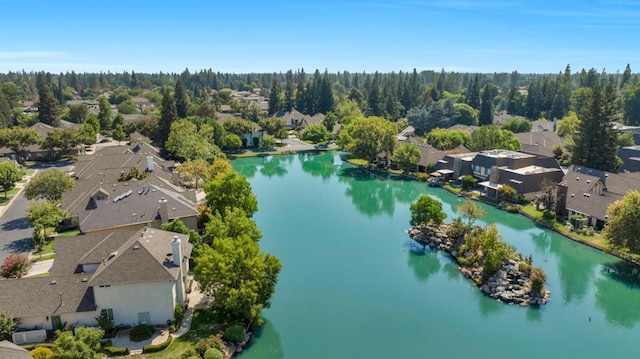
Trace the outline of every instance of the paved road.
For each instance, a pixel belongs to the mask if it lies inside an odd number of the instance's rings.
[[[31,202],[24,197],[23,190],[18,196],[14,198],[10,205],[4,209],[4,212],[0,218],[0,263],[11,254],[20,253],[27,254],[31,249],[31,238],[33,230],[33,226],[25,218],[26,211]],[[40,163],[27,167],[29,169],[37,169],[39,173],[44,170],[51,168],[56,168],[62,171],[68,171],[74,163],[68,162],[59,162],[57,163]]]

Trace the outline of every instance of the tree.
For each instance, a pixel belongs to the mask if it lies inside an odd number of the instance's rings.
[[[121,114],[136,114],[139,112],[138,111],[135,104],[131,99],[128,99],[124,101],[117,105],[118,113]]]
[[[521,149],[521,145],[519,141],[511,131],[502,130],[492,125],[486,125],[471,133],[469,140],[466,146],[472,151],[480,151],[497,149],[512,150],[517,150]]]
[[[42,138],[38,132],[30,128],[12,127],[14,128],[0,129],[0,146],[9,148],[18,156],[23,154],[28,146],[35,145],[42,142]]]
[[[225,149],[228,150],[233,151],[238,150],[242,147],[243,143],[241,138],[237,135],[232,133],[226,135],[225,144]]]
[[[73,105],[69,105],[69,112],[68,119],[70,122],[79,123],[84,123],[84,122],[87,117],[89,113],[88,105],[84,104],[71,104]]]
[[[27,211],[26,219],[35,225],[43,226],[42,227],[46,239],[46,228],[56,226],[67,217],[66,211],[60,208],[58,202],[48,201],[42,201],[40,202],[32,202]]]
[[[37,106],[38,108],[38,121],[54,127],[58,126],[60,121],[58,117],[58,103],[48,82],[47,77],[50,77],[50,74],[45,75],[42,71],[37,76],[37,84],[39,99]]]
[[[410,224],[413,226],[423,226],[432,223],[438,225],[442,223],[446,216],[442,209],[442,203],[428,195],[421,195],[417,201],[410,206],[411,214],[411,219]]]
[[[67,128],[63,129],[55,129],[47,134],[47,136],[41,146],[43,149],[52,150],[58,148],[63,151],[69,150],[79,145],[82,141],[79,135],[79,131],[75,129],[71,128]]]
[[[210,219],[205,228],[204,235],[204,243],[209,244],[213,243],[215,239],[228,238],[236,240],[242,236],[247,236],[257,242],[262,236],[262,235],[255,222],[250,218],[246,214],[241,208],[226,208],[225,211],[224,216],[219,213],[215,213]]]
[[[0,314],[0,341],[5,340],[11,341],[13,332],[17,329],[18,321],[9,313],[2,311]]]
[[[198,281],[203,292],[216,298],[214,310],[223,320],[230,323],[257,324],[262,324],[261,311],[270,306],[270,300],[275,288],[281,268],[281,264],[277,258],[269,254],[265,254],[260,251],[258,243],[244,235],[236,239],[228,238],[216,239],[211,247],[206,244],[195,259],[194,277]]]
[[[535,293],[541,294],[547,279],[546,273],[541,268],[537,267],[532,267],[530,278],[531,282],[531,290]]]
[[[241,208],[250,218],[257,210],[257,199],[251,190],[251,186],[245,177],[240,175],[234,171],[230,171],[223,176],[219,181],[215,179],[205,184],[204,190],[206,194],[206,200],[207,206],[211,209],[213,214],[217,212],[224,216],[227,208]]]
[[[261,119],[258,123],[261,128],[265,130],[269,134],[276,138],[282,139],[287,138],[288,134],[288,129],[287,131],[286,125],[283,119],[278,117],[268,117],[270,118]]]
[[[55,347],[54,355],[49,358],[52,359],[90,359],[94,358],[100,348],[100,339],[104,336],[104,331],[100,330],[96,330],[80,327],[75,330],[76,334],[75,337],[73,331],[65,331],[57,330],[56,333],[57,338],[54,343]]]
[[[282,104],[280,96],[280,82],[277,77],[275,72],[272,77],[272,81],[270,90],[269,94],[269,98],[268,105],[269,105],[268,112],[269,115],[273,115],[282,109]]]
[[[569,137],[573,135],[577,131],[580,126],[580,121],[574,111],[569,111],[559,122],[558,120],[556,131],[559,136],[564,137]]]
[[[345,99],[336,106],[335,113],[337,117],[339,122],[345,125],[349,124],[353,119],[359,118],[364,116],[363,112],[356,101],[351,99]]]
[[[202,236],[196,231],[192,229],[187,227],[178,217],[170,222],[162,224],[161,227],[162,230],[169,231],[177,233],[184,234],[189,236],[189,242],[197,249],[201,248],[202,242]]]
[[[500,186],[497,190],[497,191],[499,198],[505,201],[512,203],[516,203],[518,200],[519,195],[516,189],[506,184]]]
[[[225,130],[227,134],[236,134],[239,138],[246,134],[253,132],[255,128],[255,124],[251,121],[240,119],[225,121],[223,125]]]
[[[611,84],[607,85],[605,92],[601,91],[600,86],[596,83],[593,89],[593,93],[590,106],[582,114],[579,128],[577,132],[573,137],[575,144],[575,148],[572,154],[572,160],[573,164],[585,166],[591,168],[607,171],[615,171],[622,161],[617,157],[617,133],[611,122],[617,120],[616,100],[615,90]]]
[[[470,106],[466,104],[462,103],[458,103],[454,105],[457,110],[457,114],[452,120],[453,124],[472,125],[478,125],[478,115],[477,111]]]
[[[188,100],[186,90],[181,78],[182,77],[178,77],[176,81],[175,92],[175,101],[176,113],[179,118],[186,118],[188,110]]]
[[[436,128],[429,132],[426,138],[426,142],[433,147],[442,151],[450,150],[455,148],[466,143],[470,137],[469,132],[462,130],[451,130]]]
[[[515,133],[529,132],[532,127],[532,123],[525,119],[516,118],[512,118],[507,121],[500,124],[501,130],[508,130]]]
[[[21,254],[12,254],[5,258],[5,259],[0,267],[0,270],[3,278],[21,278],[27,274],[31,266],[30,260],[25,256]]]
[[[404,143],[397,147],[394,153],[393,159],[405,172],[409,172],[410,167],[415,169],[418,163],[422,159],[422,155],[419,149],[415,144],[411,143]]]
[[[330,133],[332,133],[336,124],[337,124],[338,120],[338,119],[337,115],[333,112],[329,111],[330,112],[327,112],[322,122],[322,123],[327,129]]]
[[[629,132],[626,132],[618,134],[617,139],[617,144],[618,148],[628,147],[631,146],[635,146],[636,144],[634,138],[633,133]]]
[[[636,126],[640,125],[640,83],[635,84],[635,85],[625,89],[623,93],[624,103],[624,116],[626,120],[625,123],[631,126]]]
[[[119,142],[120,145],[120,142],[126,139],[126,134],[122,125],[120,124],[119,124],[113,129],[112,134],[113,139]]]
[[[609,219],[602,232],[604,238],[612,248],[619,250],[628,251],[635,254],[640,253],[640,193],[636,190],[632,190],[627,192],[623,198],[609,205],[606,212]]]
[[[25,197],[30,200],[44,199],[50,201],[57,201],[61,199],[62,193],[73,188],[75,185],[74,180],[64,172],[57,169],[49,169],[34,176],[24,189]]]
[[[99,99],[99,112],[97,117],[100,125],[100,129],[107,130],[111,128],[112,121],[113,119],[111,107],[107,97],[101,96]]]
[[[0,163],[0,185],[5,193],[5,198],[7,198],[7,192],[13,188],[16,182],[20,181],[26,173],[21,167],[9,161],[5,161]]]
[[[174,98],[169,90],[165,87],[162,91],[161,114],[160,119],[158,125],[159,126],[158,133],[158,143],[160,147],[164,148],[165,144],[169,137],[171,130],[171,126],[174,122],[178,120]]]
[[[261,145],[260,143],[260,148],[267,149],[271,149],[275,148],[277,144],[275,139],[273,136],[265,135],[264,134],[262,141]]]
[[[177,157],[189,161],[199,159],[209,160],[223,156],[220,152],[219,148],[214,144],[209,135],[212,134],[212,128],[205,124],[199,129],[194,123],[187,119],[180,119],[172,124],[170,133],[165,145],[165,149]]]
[[[361,117],[351,121],[348,125],[343,128],[338,138],[338,144],[345,150],[357,157],[364,159],[368,162],[372,160],[380,153],[384,152],[393,153],[396,141],[397,129],[394,123],[380,117]]]
[[[186,186],[192,184],[198,190],[198,184],[205,179],[207,174],[210,170],[211,165],[204,159],[199,158],[184,162],[177,166],[176,171],[180,177],[182,181],[186,182]]]
[[[463,219],[467,220],[467,230],[470,231],[473,226],[474,222],[478,219],[483,217],[486,215],[486,211],[482,207],[471,200],[467,199],[463,203],[456,207],[456,211],[460,213]]]
[[[316,144],[323,143],[327,143],[331,138],[331,133],[327,129],[322,123],[315,123],[309,125],[305,127],[301,134],[301,139],[304,141],[309,141]]]
[[[491,87],[489,83],[487,83],[483,90],[478,120],[480,126],[489,125],[493,125],[493,103],[492,105],[493,98],[491,90]]]

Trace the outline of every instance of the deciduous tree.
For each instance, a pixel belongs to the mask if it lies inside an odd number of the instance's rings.
[[[100,340],[104,334],[104,331],[100,330],[96,330],[80,327],[75,330],[76,334],[72,331],[56,331],[56,336],[57,338],[54,343],[55,347],[54,355],[49,358],[51,359],[76,359],[80,358],[85,359],[93,359],[100,348]]]
[[[26,275],[31,265],[29,258],[21,254],[12,254],[5,258],[2,265],[0,266],[0,270],[2,277],[7,278],[20,278]]]
[[[236,239],[228,238],[216,239],[211,246],[205,245],[195,259],[194,275],[203,292],[216,298],[214,309],[223,320],[230,323],[257,324],[262,324],[261,311],[270,306],[270,300],[275,288],[281,268],[281,264],[277,258],[269,254],[265,254],[260,251],[258,243],[244,235]]]
[[[428,195],[421,195],[417,201],[410,206],[411,214],[411,219],[410,224],[413,226],[423,226],[432,223],[437,225],[442,223],[446,216],[442,209],[442,203],[439,201]]]
[[[456,211],[462,216],[462,218],[466,220],[467,224],[467,230],[471,230],[475,221],[480,218],[484,217],[486,215],[486,211],[482,207],[471,200],[466,199],[463,203],[456,207]]]
[[[26,173],[21,167],[12,162],[6,161],[0,163],[0,185],[5,193],[5,198],[7,198],[7,192],[13,188],[16,182],[20,181]]]
[[[467,146],[472,151],[478,151],[498,149],[513,150],[517,150],[521,149],[521,144],[511,131],[502,130],[492,125],[486,125],[471,133]]]
[[[0,129],[0,146],[9,148],[17,155],[19,156],[23,154],[28,146],[35,145],[42,142],[42,138],[38,132],[30,128],[14,127],[12,128]]]
[[[64,172],[57,169],[49,169],[34,176],[25,188],[25,197],[31,200],[44,199],[50,201],[57,201],[61,199],[62,193],[73,188],[75,184],[73,179]]]
[[[18,322],[9,312],[2,311],[0,314],[0,341],[5,340],[11,341],[13,332],[17,329]]]
[[[638,254],[640,251],[640,191],[632,190],[626,193],[623,199],[610,204],[606,212],[609,219],[602,232],[603,236],[610,246],[616,249]]]
[[[304,128],[301,134],[301,139],[304,141],[309,141],[317,144],[321,143],[325,143],[329,141],[331,137],[331,133],[327,129],[322,123],[314,123],[316,124],[311,124]]]
[[[66,211],[60,208],[58,202],[48,201],[42,201],[38,202],[32,202],[27,211],[26,219],[35,225],[39,225],[43,227],[45,238],[46,236],[46,228],[56,226],[67,217]]]
[[[393,153],[396,141],[397,129],[394,123],[380,117],[362,117],[353,120],[346,126],[342,130],[338,138],[338,143],[341,147],[355,156],[364,159],[368,162],[374,159],[377,154],[384,152]]]
[[[410,168],[416,169],[417,165],[420,161],[422,157],[421,153],[419,149],[415,144],[411,143],[403,143],[397,147],[393,155],[393,159],[405,172],[409,172]]]
[[[219,212],[224,217],[226,209],[239,208],[243,210],[250,218],[257,210],[257,199],[251,190],[251,186],[244,176],[239,175],[236,171],[230,171],[224,175],[223,179],[217,180],[213,180],[207,183],[204,188],[206,195],[206,200],[207,206],[211,209],[213,213]]]

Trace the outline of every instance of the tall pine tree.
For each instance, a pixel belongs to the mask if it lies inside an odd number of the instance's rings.
[[[593,83],[593,91],[592,100],[588,109],[582,112],[581,122],[578,132],[573,136],[575,144],[575,148],[572,155],[572,163],[575,164],[606,171],[615,171],[620,164],[620,160],[617,156],[617,134],[612,125],[612,121],[616,119],[618,113],[615,102],[616,100],[616,94],[612,84],[610,83],[603,93],[598,80]]]
[[[280,91],[280,82],[278,79],[276,74],[274,73],[272,77],[272,81],[270,90],[269,95],[269,110],[268,112],[271,116],[281,110]]]
[[[37,74],[36,85],[39,97],[38,108],[38,121],[54,127],[58,126],[60,122],[58,115],[58,102],[56,99],[50,86],[51,75],[41,72]]]
[[[161,116],[159,122],[159,132],[158,145],[162,148],[164,148],[164,145],[168,138],[170,133],[172,123],[178,119],[174,98],[170,91],[165,87],[162,92],[161,112]]]
[[[186,118],[188,109],[188,101],[187,97],[186,90],[181,77],[178,77],[176,81],[175,92],[175,104],[177,116],[180,118]]]
[[[493,109],[491,88],[488,82],[483,89],[482,97],[482,101],[480,106],[479,117],[479,126],[489,125],[493,125]]]

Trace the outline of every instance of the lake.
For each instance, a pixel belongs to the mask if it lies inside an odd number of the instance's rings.
[[[283,265],[271,307],[263,312],[265,323],[239,358],[484,358],[623,358],[640,354],[640,287],[613,271],[623,262],[616,258],[575,242],[537,225],[523,216],[512,214],[484,205],[487,215],[479,224],[496,223],[503,238],[525,256],[532,255],[536,266],[541,266],[549,276],[546,286],[551,292],[551,302],[539,308],[502,304],[485,295],[458,271],[456,264],[443,252],[414,253],[415,244],[404,231],[410,227],[410,205],[422,194],[429,194],[442,202],[449,222],[457,216],[454,209],[462,200],[442,189],[429,187],[424,183],[374,175],[341,161],[337,152],[233,160],[233,167],[249,180],[258,199],[259,211],[253,216],[263,234],[261,249],[278,257]]]

